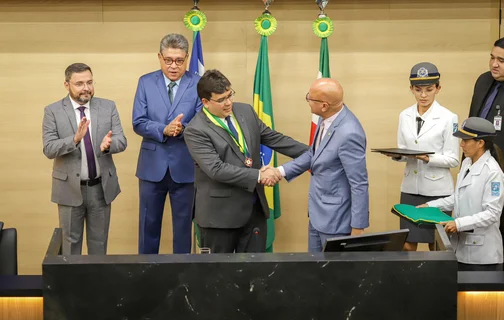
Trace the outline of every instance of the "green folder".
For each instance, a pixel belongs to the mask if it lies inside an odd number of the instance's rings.
[[[393,206],[393,211],[407,219],[412,221],[416,223],[425,223],[438,224],[442,222],[446,222],[453,221],[454,219],[437,208],[431,207],[420,208],[416,208],[415,206],[403,204],[397,204]]]

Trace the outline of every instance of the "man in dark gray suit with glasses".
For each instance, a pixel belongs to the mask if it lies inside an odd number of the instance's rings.
[[[281,175],[275,173],[272,168],[261,167],[260,144],[264,145],[291,158],[301,156],[309,147],[269,128],[261,121],[250,105],[233,101],[235,93],[228,79],[219,70],[207,70],[198,83],[197,90],[204,107],[191,121],[186,128],[184,137],[195,164],[195,190],[194,209],[195,219],[200,231],[201,247],[209,248],[212,253],[264,252],[266,248],[267,220],[269,216],[269,209],[263,185],[271,186],[281,180]]]
[[[54,159],[52,175],[52,201],[58,204],[59,222],[63,232],[62,254],[81,254],[84,224],[85,221],[88,254],[106,254],[111,207],[111,203],[120,192],[116,169],[111,155],[126,150],[127,142],[122,129],[117,109],[113,101],[94,97],[94,83],[91,68],[83,63],[75,63],[65,69],[65,87],[69,93],[67,97],[48,106],[44,109],[43,130],[43,153],[50,159]]]

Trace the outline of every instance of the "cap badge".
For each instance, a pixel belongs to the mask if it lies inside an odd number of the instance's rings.
[[[428,71],[425,67],[421,67],[417,72],[417,77],[422,78],[428,77]]]

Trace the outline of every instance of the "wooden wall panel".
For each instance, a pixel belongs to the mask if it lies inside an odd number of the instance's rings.
[[[113,204],[109,246],[109,253],[135,253],[137,249],[138,208],[138,180],[134,177],[141,138],[132,131],[131,111],[138,78],[143,74],[158,69],[156,55],[161,37],[170,32],[179,32],[191,39],[191,33],[183,26],[182,19],[192,2],[150,0],[56,1],[3,1],[0,5],[0,169],[0,220],[18,229],[20,273],[40,274],[42,259],[53,228],[58,225],[56,205],[50,202],[51,172],[52,162],[42,155],[41,126],[44,106],[64,97],[63,72],[68,64],[79,61],[88,63],[93,69],[97,83],[95,95],[116,101],[129,145],[127,151],[115,156],[122,193]],[[399,112],[413,103],[414,99],[409,91],[408,72],[415,63],[428,60],[437,64],[442,75],[442,87],[438,101],[458,114],[462,121],[467,115],[474,82],[479,74],[487,70],[490,47],[498,35],[498,0],[409,1],[405,0],[345,0],[329,2],[327,13],[334,20],[335,31],[329,40],[332,74],[345,87],[345,102],[361,121],[367,133],[368,148],[394,146]],[[318,12],[316,5],[309,0],[277,0],[270,8],[279,23],[277,32],[269,38],[271,76],[276,127],[280,131],[304,142],[308,142],[310,113],[304,97],[317,74],[320,40],[312,33],[311,24]],[[252,103],[253,80],[260,37],[255,31],[253,21],[264,10],[260,1],[204,0],[199,3],[210,21],[202,35],[206,68],[219,68],[228,76],[237,92],[237,101]],[[371,213],[371,232],[398,229],[398,219],[389,213],[390,207],[398,201],[403,165],[368,152]],[[283,215],[277,222],[276,251],[305,251],[307,246],[307,198],[309,175],[305,174],[291,183],[283,182],[281,188]],[[164,223],[161,253],[171,253],[171,218],[168,204]],[[279,164],[288,160],[280,155]]]
[[[459,292],[457,301],[458,307],[457,305],[458,312],[457,316],[458,320],[491,320],[504,319],[504,292]]]
[[[0,298],[0,320],[43,320],[43,300],[40,296],[40,298]]]

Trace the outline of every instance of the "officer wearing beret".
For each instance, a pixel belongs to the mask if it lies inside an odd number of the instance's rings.
[[[504,201],[503,191],[504,175],[500,165],[492,155],[495,150],[493,142],[496,132],[492,123],[487,120],[477,117],[471,117],[466,120],[454,136],[462,139],[460,145],[466,158],[463,160],[460,172],[457,178],[455,193],[448,197],[428,202],[420,207],[428,206],[450,211],[453,210],[455,220],[444,224],[446,231],[449,235],[458,260],[460,271],[502,271],[503,255],[502,237],[499,228],[499,223]]]
[[[401,187],[401,193],[400,204],[418,205],[453,194],[453,180],[450,169],[459,166],[459,151],[458,140],[452,136],[457,127],[458,119],[457,115],[440,105],[435,98],[441,89],[440,80],[440,73],[434,64],[427,62],[421,62],[412,68],[410,74],[410,89],[417,102],[400,113],[397,142],[399,148],[435,152],[434,154],[408,157],[391,157],[397,161],[406,162],[403,181]],[[400,223],[401,229],[409,229],[410,231],[404,247],[406,251],[416,251],[418,243],[428,243],[431,250],[433,250],[434,240],[434,229],[421,229],[407,219],[401,218]]]

